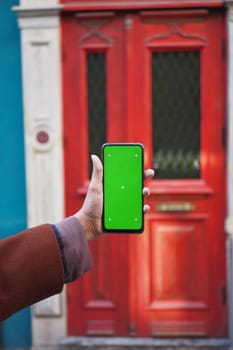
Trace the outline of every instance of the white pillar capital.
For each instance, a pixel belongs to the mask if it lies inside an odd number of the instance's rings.
[[[54,28],[59,27],[59,18],[60,12],[63,6],[63,5],[59,4],[51,6],[47,5],[48,6],[18,6],[12,7],[12,10],[16,12],[18,17],[18,22],[20,29],[41,28]]]

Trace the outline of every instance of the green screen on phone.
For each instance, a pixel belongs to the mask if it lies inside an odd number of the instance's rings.
[[[142,192],[143,184],[143,145],[127,143],[125,144],[107,144],[103,145],[103,162],[104,168],[103,187],[104,185],[103,194],[104,203],[103,210],[103,227],[105,231],[119,231],[142,232],[143,228],[143,196]]]

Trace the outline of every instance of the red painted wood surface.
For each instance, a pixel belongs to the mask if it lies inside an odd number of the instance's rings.
[[[59,1],[64,5],[63,11],[69,12],[76,11],[85,11],[92,10],[90,11],[112,10],[141,9],[150,9],[183,8],[201,8],[224,7],[224,1],[222,0],[167,0],[101,0],[103,1],[95,0],[63,0]]]
[[[62,20],[63,50],[64,124],[65,151],[66,205],[67,214],[72,214],[82,202],[87,188],[89,158],[87,112],[86,53],[94,51],[105,52],[107,65],[107,136],[109,142],[136,141],[145,144],[145,167],[152,166],[151,76],[150,71],[151,52],[158,50],[200,50],[201,61],[201,180],[152,180],[150,184],[152,194],[149,200],[152,208],[146,219],[145,232],[141,235],[107,235],[91,243],[95,269],[80,280],[68,286],[68,331],[70,335],[84,335],[191,336],[225,336],[227,331],[224,291],[226,286],[225,245],[224,223],[225,211],[225,150],[222,140],[222,131],[225,124],[225,59],[222,45],[225,34],[225,23],[224,14],[199,10],[191,14],[180,11],[173,13],[164,11],[160,20],[149,11],[129,15],[113,13],[95,14],[95,18],[71,13],[64,13]],[[159,212],[159,204],[172,205],[187,203],[192,206],[189,212]],[[155,34],[163,38],[157,41]],[[176,31],[172,31],[175,22]],[[99,29],[92,32],[93,27]]]

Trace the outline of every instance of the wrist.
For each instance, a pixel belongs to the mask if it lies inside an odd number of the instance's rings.
[[[82,228],[87,240],[91,240],[95,238],[96,234],[95,233],[95,228],[91,221],[89,217],[80,211],[79,212],[74,215],[74,216],[79,222],[82,227]]]

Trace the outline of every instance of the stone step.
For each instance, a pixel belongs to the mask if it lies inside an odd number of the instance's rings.
[[[226,338],[188,338],[190,339],[182,338],[183,339],[177,338],[168,339],[160,338],[143,338],[111,337],[66,337],[60,341],[58,348],[60,350],[233,350],[233,342]]]

